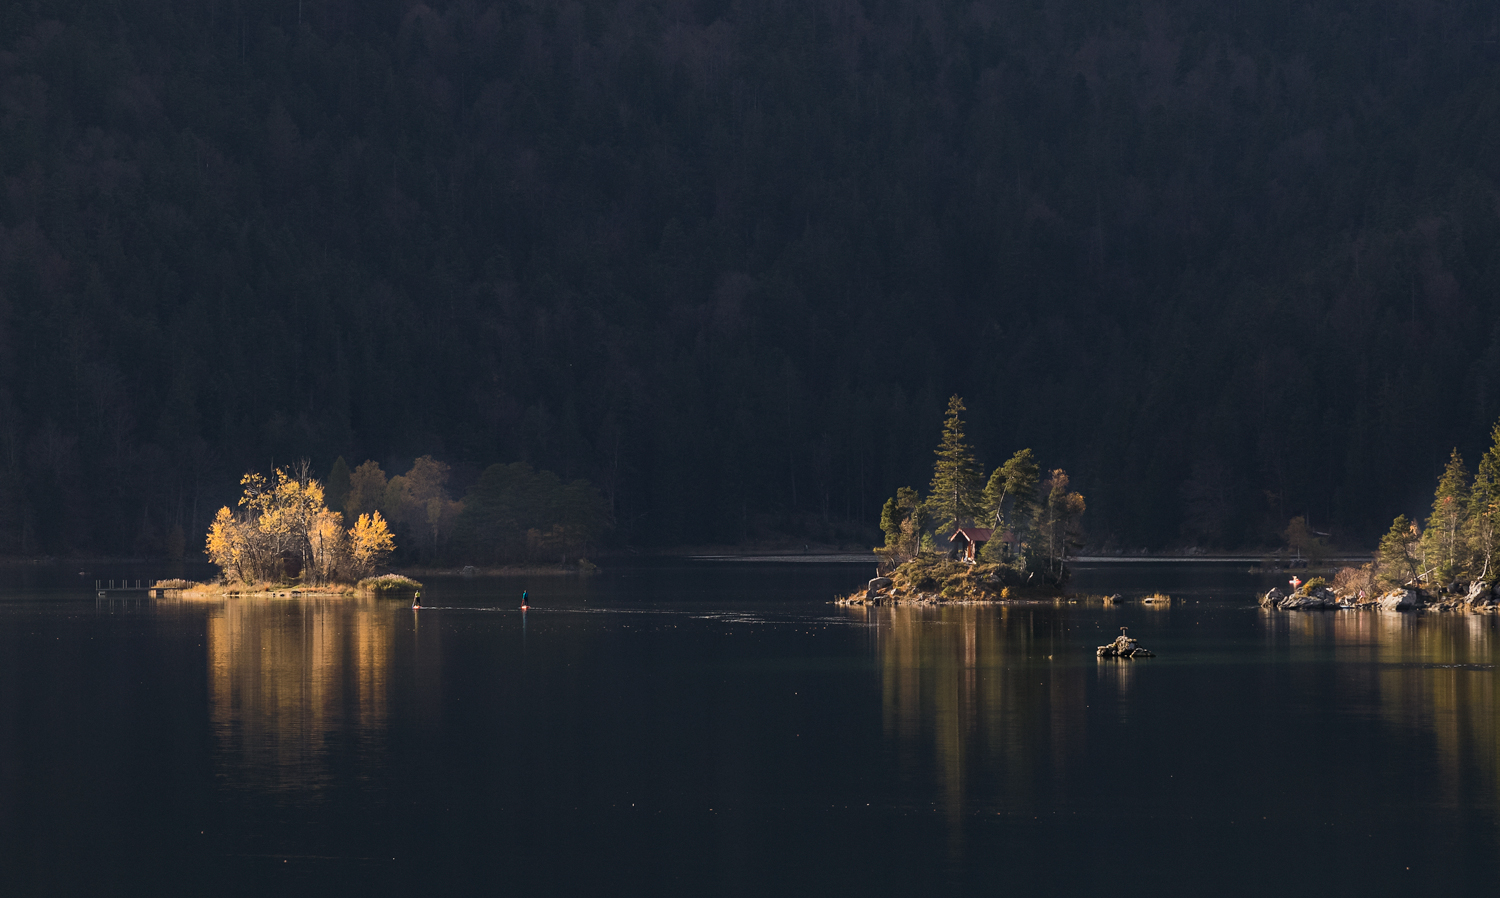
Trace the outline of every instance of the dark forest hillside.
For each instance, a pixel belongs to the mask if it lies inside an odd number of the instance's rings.
[[[817,540],[854,521],[872,537],[881,502],[899,486],[925,484],[946,396],[966,398],[972,439],[989,467],[1026,445],[1088,493],[1091,540],[1123,547],[1270,542],[1293,514],[1371,545],[1396,513],[1420,508],[1453,445],[1475,458],[1500,410],[1500,12],[1494,3],[1345,0],[1305,3],[839,0],[400,2],[396,0],[16,0],[0,13],[0,554],[157,550],[173,523],[196,539],[246,471],[291,461],[375,458],[393,470],[426,453],[455,465],[456,483],[494,462],[520,461],[597,484],[611,503],[618,538],[636,544],[736,541],[772,530]]]

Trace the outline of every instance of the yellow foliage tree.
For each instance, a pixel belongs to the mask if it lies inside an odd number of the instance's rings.
[[[251,579],[246,564],[248,557],[247,547],[244,543],[244,529],[227,506],[219,510],[209,530],[206,549],[211,561],[220,567],[226,575],[241,580]]]
[[[360,515],[354,526],[349,532],[349,555],[356,573],[360,576],[367,576],[379,562],[385,558],[394,548],[394,539],[380,513],[376,511],[372,513]]]
[[[318,585],[365,576],[395,548],[393,536],[378,512],[360,515],[354,526],[345,531],[341,514],[326,509],[323,485],[309,476],[305,462],[295,474],[278,468],[273,484],[257,473],[244,475],[238,514],[226,507],[220,509],[208,531],[206,548],[211,560],[222,569],[225,577],[247,582],[288,580],[295,562],[303,582]]]

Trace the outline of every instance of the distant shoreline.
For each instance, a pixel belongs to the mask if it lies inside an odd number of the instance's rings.
[[[398,572],[408,576],[471,577],[521,577],[544,576],[575,576],[585,573],[576,566],[546,565],[511,565],[509,566],[418,567],[392,568]]]
[[[795,550],[758,548],[741,553],[725,547],[716,546],[703,549],[680,548],[652,552],[603,554],[596,556],[604,566],[617,559],[682,559],[698,561],[763,563],[877,563],[879,558],[872,553],[828,549],[800,552]],[[1165,554],[1126,555],[1085,555],[1069,558],[1070,564],[1131,564],[1152,563],[1175,564],[1242,564],[1262,566],[1269,556],[1264,553],[1201,555]],[[208,565],[207,559],[169,559],[107,556],[91,557],[40,556],[36,557],[0,556],[0,567],[41,566],[165,565]],[[574,566],[547,565],[475,566],[474,576],[540,576],[578,574]],[[463,576],[463,566],[411,566],[390,568],[396,572],[418,576]],[[1369,554],[1329,557],[1313,567],[1326,568],[1362,564],[1369,561]]]

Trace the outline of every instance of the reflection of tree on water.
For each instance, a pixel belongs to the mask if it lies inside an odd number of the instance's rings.
[[[1028,608],[967,606],[936,609],[915,607],[881,608],[876,621],[881,631],[879,651],[883,675],[883,719],[887,735],[894,738],[906,770],[931,764],[943,784],[947,814],[957,840],[965,812],[979,805],[988,813],[1030,814],[1043,802],[1048,780],[1060,787],[1071,754],[1082,750],[1085,725],[1085,668],[1047,661],[1048,654],[1062,658],[1064,640],[1059,620]],[[1006,807],[992,805],[1005,795]]]
[[[1458,802],[1477,791],[1500,795],[1500,692],[1497,688],[1496,617],[1476,614],[1417,614],[1386,612],[1338,612],[1267,615],[1269,638],[1276,642],[1281,631],[1292,647],[1332,647],[1341,690],[1363,690],[1370,709],[1394,731],[1432,735],[1441,769],[1445,801]]]
[[[322,788],[330,778],[330,743],[343,736],[364,755],[386,727],[388,695],[387,674],[391,659],[393,617],[378,599],[346,599],[285,601],[242,599],[226,601],[210,611],[207,621],[210,717],[223,762],[234,784],[273,790]]]

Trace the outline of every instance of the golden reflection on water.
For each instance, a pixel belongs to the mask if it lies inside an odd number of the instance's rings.
[[[1062,663],[1065,637],[1060,623],[1027,607],[972,607],[861,609],[864,614],[874,613],[883,686],[882,724],[900,756],[902,769],[934,768],[941,783],[954,851],[961,851],[964,816],[976,795],[1006,796],[1007,806],[988,809],[1002,814],[1035,813],[1043,775],[1062,785],[1071,755],[1083,747],[1086,724],[1085,668]],[[1038,725],[1046,726],[1045,737],[1039,738]],[[983,782],[970,781],[982,772]]]
[[[1135,662],[1078,658],[1079,643],[1107,640],[1115,620],[1106,610],[1101,630],[1092,617],[1016,606],[964,607],[853,608],[850,613],[871,623],[882,681],[882,720],[887,739],[908,776],[932,772],[938,780],[950,829],[950,851],[962,852],[964,822],[974,811],[1028,817],[1067,797],[1070,773],[1085,763],[1091,713],[1124,723],[1130,712],[1132,681],[1148,673]],[[1477,795],[1500,798],[1500,636],[1500,620],[1493,616],[1364,612],[1264,613],[1261,618],[1266,650],[1250,662],[1263,667],[1265,684],[1294,684],[1275,700],[1301,706],[1298,713],[1342,715],[1356,728],[1361,720],[1378,719],[1382,734],[1368,749],[1394,758],[1432,759],[1443,794],[1433,799],[1459,805]],[[1177,650],[1200,653],[1198,664],[1239,666],[1247,660],[1234,641],[1219,640]],[[1189,669],[1156,670],[1157,683],[1193,674]],[[1198,620],[1183,619],[1180,634],[1197,631]],[[1090,712],[1090,689],[1102,704]],[[1376,757],[1355,759],[1360,763],[1388,763]],[[1151,615],[1159,623],[1171,627],[1167,616]]]
[[[208,687],[211,725],[218,745],[218,767],[231,783],[263,790],[320,790],[330,779],[330,755],[338,741],[352,748],[356,762],[379,760],[389,711],[389,676],[395,619],[390,603],[375,599],[338,597],[285,600],[242,598],[226,600],[209,609],[207,617]]]
[[[1477,791],[1500,797],[1500,691],[1497,687],[1497,632],[1500,622],[1494,615],[1362,611],[1266,614],[1268,638],[1302,648],[1330,647],[1340,676],[1339,687],[1351,700],[1367,707],[1394,731],[1422,734],[1432,742],[1446,801],[1457,803]]]

